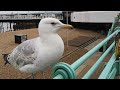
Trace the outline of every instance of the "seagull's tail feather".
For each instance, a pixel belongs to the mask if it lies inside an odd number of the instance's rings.
[[[8,61],[8,58],[7,58],[9,54],[2,54],[3,56],[3,60],[4,58],[5,64],[3,65],[10,64]]]

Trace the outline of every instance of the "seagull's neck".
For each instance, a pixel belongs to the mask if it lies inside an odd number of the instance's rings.
[[[44,39],[49,39],[49,38],[54,36],[58,36],[58,34],[56,33],[40,33],[40,35],[39,35],[41,39],[46,40]]]
[[[46,34],[40,34],[40,39],[42,43],[44,43],[49,44],[47,43],[51,44],[55,44],[61,42],[59,43],[63,43],[63,42],[60,36],[56,33],[48,33],[50,34],[46,33],[48,34],[44,33]]]

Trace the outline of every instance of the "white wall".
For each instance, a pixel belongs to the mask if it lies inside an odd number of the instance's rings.
[[[120,11],[88,11],[84,12],[73,12],[71,15],[71,21],[74,22],[82,22],[95,23],[112,23],[113,22],[115,17],[116,17],[119,12],[120,14]]]

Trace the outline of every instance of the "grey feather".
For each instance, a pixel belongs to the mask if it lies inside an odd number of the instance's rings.
[[[35,46],[33,46],[33,41],[32,40],[28,40],[22,43],[18,46],[11,52],[9,62],[15,65],[12,66],[19,67],[23,66],[27,64],[32,64],[35,59],[36,59],[35,50]]]

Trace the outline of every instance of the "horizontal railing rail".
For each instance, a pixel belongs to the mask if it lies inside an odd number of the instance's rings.
[[[66,63],[62,62],[61,62],[57,64],[53,67],[52,76],[53,74],[53,79],[74,79],[76,78],[76,74],[75,71],[86,61],[94,54],[98,51],[99,51],[100,48],[105,45],[107,41],[108,42],[113,36],[118,34],[119,31],[120,33],[120,27],[116,27],[113,33],[107,37],[101,42],[88,52],[72,64],[70,65]],[[93,74],[100,64],[109,53],[112,49],[116,49],[114,48],[115,46],[115,40],[110,46],[102,55],[97,61],[90,69],[83,77],[82,79],[86,79],[91,78],[89,77]],[[109,62],[101,74],[99,78],[103,78],[103,75],[104,77],[105,79],[107,74],[108,76],[108,71],[105,76],[103,74],[104,74],[106,70],[108,70],[108,66],[111,65],[111,67],[109,69],[109,77],[110,77],[114,76],[116,68],[114,66],[111,72],[110,71],[112,67],[113,63],[112,64],[108,64],[112,62],[110,61],[113,60],[113,61],[117,59],[114,57],[114,53]]]

